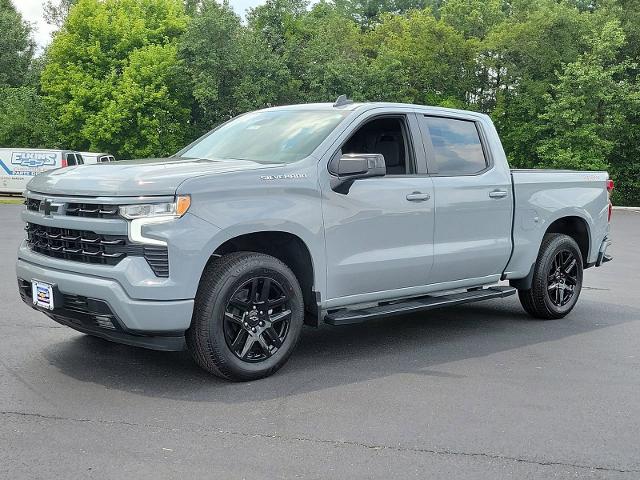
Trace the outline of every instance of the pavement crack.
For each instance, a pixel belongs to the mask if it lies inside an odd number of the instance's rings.
[[[554,466],[620,473],[640,473],[640,469],[629,469],[550,460],[538,460],[529,458],[482,452],[467,452],[454,450],[378,444],[345,440],[338,440],[265,433],[254,433],[212,428],[214,429],[209,429],[200,425],[195,425],[195,430],[204,430],[209,433],[216,433],[221,435],[238,436],[248,438],[259,438],[272,439],[291,442],[306,442],[318,444],[331,445],[337,447],[354,447],[378,451],[404,452],[448,456],[456,456],[472,458],[481,458],[506,461],[543,466]],[[0,411],[0,415],[37,418],[55,421],[64,421],[84,423],[95,423],[109,425],[120,425],[137,427],[170,428],[162,425],[127,422],[120,420],[111,420],[69,417],[36,413],[15,411]],[[172,426],[170,430],[176,430]]]
[[[111,421],[113,420],[93,419],[85,418],[65,417],[57,415],[49,415],[29,412],[9,411],[0,411],[0,415],[13,416],[37,418],[56,421],[65,421],[81,423],[96,423],[110,425],[121,425],[139,427],[150,427],[151,425],[140,424],[117,420]]]

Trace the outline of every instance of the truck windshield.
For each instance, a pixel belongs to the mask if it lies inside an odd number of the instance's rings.
[[[217,160],[224,159],[235,159],[248,160],[263,163],[290,163],[308,156],[348,114],[348,111],[308,111],[278,110],[272,111],[253,112],[238,117],[220,126],[189,147],[179,153],[180,157]]]

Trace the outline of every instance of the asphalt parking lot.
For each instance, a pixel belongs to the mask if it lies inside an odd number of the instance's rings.
[[[226,383],[199,370],[186,353],[161,353],[117,345],[74,332],[23,305],[18,296],[14,271],[15,252],[23,234],[19,206],[0,204],[0,478],[258,478],[436,478],[459,479],[640,478],[640,213],[616,211],[612,228],[614,262],[585,273],[585,287],[576,309],[565,320],[546,322],[528,319],[515,297],[346,327],[306,329],[296,352],[285,367],[272,378],[244,384]]]

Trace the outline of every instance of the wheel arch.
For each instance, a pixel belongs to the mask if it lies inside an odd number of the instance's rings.
[[[313,257],[307,243],[299,236],[290,232],[279,230],[268,230],[266,231],[256,231],[240,234],[226,240],[214,249],[207,265],[226,254],[239,251],[246,251],[266,254],[277,258],[288,266],[297,278],[303,293],[306,314],[304,323],[313,326],[318,326],[318,289],[316,285],[316,281]]]
[[[591,245],[591,232],[587,220],[577,215],[567,215],[555,219],[547,228],[542,235],[541,240],[544,239],[545,234],[554,233],[564,234],[574,239],[579,247],[583,263],[584,268],[587,268]],[[527,275],[523,277],[509,280],[510,285],[520,290],[527,290],[531,288],[537,259],[542,245],[542,240],[539,246],[534,260]]]
[[[556,233],[568,235],[576,241],[580,250],[583,262],[583,265],[587,265],[590,252],[591,236],[589,225],[585,219],[581,217],[573,215],[561,217],[553,221],[545,231],[545,235],[549,233]]]

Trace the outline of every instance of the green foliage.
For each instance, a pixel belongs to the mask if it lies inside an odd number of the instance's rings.
[[[425,0],[335,0],[335,4],[339,13],[342,15],[350,18],[360,25],[364,29],[368,29],[380,23],[383,13],[403,14],[411,10],[417,10],[426,8],[428,2]]]
[[[28,86],[21,87],[6,87],[0,88],[0,97],[2,101],[0,105],[0,147],[43,147],[52,146],[55,141],[50,126],[50,114],[44,106],[41,98],[34,87]]]
[[[626,97],[627,84],[618,81],[618,77],[624,70],[624,64],[615,63],[616,54],[624,42],[624,33],[615,19],[605,23],[601,30],[589,36],[590,49],[578,57],[576,61],[568,64],[559,78],[559,83],[552,88],[552,93],[546,96],[546,111],[540,117],[547,124],[543,127],[542,140],[537,148],[543,166],[588,170],[607,169],[610,155],[615,145],[611,137],[613,132],[619,130],[624,121],[622,107]]]
[[[58,139],[69,148],[107,150],[123,157],[169,154],[179,149],[189,136],[189,118],[184,84],[178,74],[177,41],[186,28],[188,18],[185,14],[183,4],[178,0],[81,0],[71,9],[63,28],[57,33],[47,53],[47,63],[42,73],[41,85],[46,105],[57,113],[55,126]]]
[[[467,38],[472,37],[483,39],[494,26],[504,20],[505,15],[502,9],[502,0],[447,0],[440,10],[442,20],[453,27]]]
[[[558,76],[566,65],[576,60],[587,47],[586,36],[594,27],[594,20],[587,14],[565,4],[541,1],[536,8],[531,10],[531,5],[514,6],[514,14],[495,27],[480,46],[483,57],[482,82],[483,88],[479,104],[480,109],[491,114],[500,134],[512,165],[519,168],[539,165],[540,161],[535,147],[544,139],[541,135],[546,122],[542,117],[553,86],[559,82]]]
[[[459,107],[467,106],[466,98],[474,83],[474,47],[472,43],[465,40],[462,34],[440,20],[436,20],[428,10],[410,12],[403,16],[386,14],[382,18],[383,22],[367,35],[367,47],[372,57],[368,97],[375,100],[386,100]]]
[[[198,15],[191,22],[180,43],[180,56],[183,61],[183,71],[189,77],[194,100],[193,111],[193,120],[200,133],[240,113],[278,102],[281,98],[281,91],[286,90],[289,79],[287,70],[281,59],[270,50],[264,42],[260,42],[255,35],[243,28],[239,18],[227,4],[219,4],[212,0],[205,0]]]
[[[333,100],[343,93],[348,92],[355,99],[366,99],[365,88],[367,84],[362,81],[366,74],[367,64],[359,27],[354,21],[339,14],[337,10],[329,4],[322,2],[315,5],[311,11],[297,22],[295,29],[287,39],[287,44],[290,54],[285,57],[292,77],[292,82],[297,82],[298,88],[297,94],[291,95],[303,102],[311,102]]]
[[[31,27],[23,20],[22,16],[18,13],[10,0],[0,0],[0,87],[9,86],[18,86],[25,82],[28,75],[29,67],[33,54],[34,44],[30,37]]]
[[[78,0],[47,0],[43,5],[44,13],[44,17],[47,23],[58,27],[62,27],[71,8]]]

